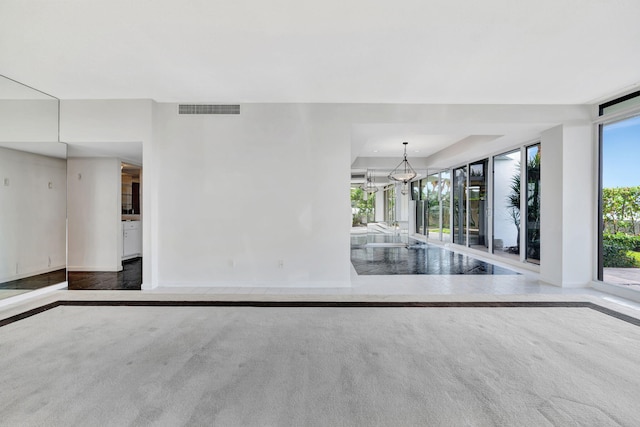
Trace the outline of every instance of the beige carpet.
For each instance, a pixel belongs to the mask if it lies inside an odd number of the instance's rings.
[[[0,372],[0,425],[107,426],[145,425],[294,426],[479,426],[610,425],[637,426],[640,415],[640,327],[586,308],[266,308],[244,307],[75,307],[61,306],[0,328],[0,350],[3,366]]]

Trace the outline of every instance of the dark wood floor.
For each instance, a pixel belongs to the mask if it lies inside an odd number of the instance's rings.
[[[133,260],[123,261],[123,270],[119,272],[68,272],[68,290],[141,290],[142,278],[142,258],[134,258]]]
[[[26,289],[31,290],[38,289],[60,283],[64,282],[66,279],[66,269],[61,269],[55,271],[38,275],[28,277],[21,279],[0,283],[0,289]]]

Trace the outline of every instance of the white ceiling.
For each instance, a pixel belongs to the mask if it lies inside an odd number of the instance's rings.
[[[272,1],[168,0],[1,0],[0,5],[0,73],[63,99],[151,98],[158,101],[225,102],[302,102],[574,104],[588,102],[632,87],[640,82],[640,24],[640,0],[376,0]]]
[[[410,142],[407,146],[407,155],[413,157],[426,157],[451,145],[463,139],[467,136],[463,134],[457,135],[442,135],[432,134],[425,125],[417,124],[393,123],[395,124],[356,124],[352,126],[352,151],[362,157],[391,157],[398,158],[403,155],[404,149],[402,142]]]
[[[636,0],[330,0],[319,1],[275,0],[261,2],[253,0],[90,0],[1,0],[0,5],[0,73],[62,99],[152,99],[162,102],[321,102],[344,103],[503,104],[584,104],[640,86],[640,1]],[[354,124],[352,135],[352,156],[401,158],[403,141],[408,141],[411,158],[427,156],[460,141],[484,137],[456,132],[434,135],[417,124]],[[69,155],[108,155],[126,147],[101,144],[69,147]],[[121,156],[137,162],[142,155],[128,152]]]

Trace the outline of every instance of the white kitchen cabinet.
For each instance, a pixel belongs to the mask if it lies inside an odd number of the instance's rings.
[[[142,234],[141,221],[122,221],[123,239],[123,259],[133,258],[142,255]]]

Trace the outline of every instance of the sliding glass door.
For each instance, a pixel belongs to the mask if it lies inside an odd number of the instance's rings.
[[[526,260],[530,262],[539,264],[540,260],[540,184],[540,165],[541,159],[540,144],[536,144],[526,148],[527,167],[526,170]]]
[[[601,160],[600,213],[601,217],[600,232],[600,260],[598,270],[598,279],[613,284],[628,286],[640,290],[640,170],[637,165],[640,158],[640,115],[602,125],[600,143]]]
[[[520,260],[521,186],[521,173],[520,162],[521,152],[520,149],[494,156],[493,163],[493,254]]]
[[[453,197],[453,243],[467,246],[467,167],[463,166],[454,170]]]
[[[439,173],[429,175],[424,181],[425,183],[424,190],[425,188],[425,195],[427,202],[426,221],[427,219],[427,237],[438,240],[440,239],[440,213],[441,209],[440,204],[440,196]]]
[[[442,228],[441,226],[442,241],[447,242],[451,242],[451,229],[450,231],[451,223],[450,213],[451,197],[451,175],[450,171],[443,171],[440,175],[440,190],[441,210]]]
[[[469,165],[469,190],[468,194],[469,202],[469,215],[468,220],[469,242],[469,246],[475,249],[488,250],[488,241],[487,236],[488,232],[487,201],[487,170],[488,160],[486,159]]]

